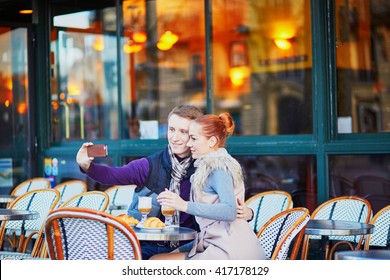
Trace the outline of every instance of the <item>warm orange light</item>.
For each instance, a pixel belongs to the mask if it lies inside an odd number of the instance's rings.
[[[60,99],[60,100],[64,100],[66,96],[65,93],[61,92],[63,93],[60,93],[60,97],[59,95]]]
[[[291,48],[292,44],[292,39],[290,38],[285,39],[283,38],[275,38],[274,41],[275,44],[279,49],[284,50],[289,50]]]
[[[167,43],[162,42],[158,42],[157,44],[157,48],[160,50],[164,51],[168,50],[172,48],[172,45]]]
[[[104,43],[103,36],[96,36],[93,46],[94,49],[98,51],[103,51],[104,49]]]
[[[137,31],[133,33],[132,38],[136,43],[142,43],[146,42],[147,38],[146,33],[143,31]]]
[[[29,10],[25,9],[27,10],[20,10],[19,13],[22,14],[32,14],[33,12],[33,10]]]
[[[229,69],[229,76],[231,81],[233,85],[237,86],[241,86],[244,82],[245,78],[249,77],[250,71],[248,66],[241,66],[239,67],[233,67]]]
[[[22,115],[22,114],[26,114],[27,110],[27,104],[23,102],[21,103],[17,106],[17,112]]]
[[[53,110],[58,110],[59,108],[59,103],[57,101],[53,101],[51,102]]]
[[[80,95],[80,91],[81,92],[78,86],[73,84],[68,84],[68,94],[71,95]]]
[[[162,42],[173,45],[174,44],[178,41],[179,37],[175,34],[170,31],[166,31],[161,37],[159,41]]]
[[[168,50],[177,42],[179,38],[178,35],[175,34],[170,31],[166,31],[160,38],[158,43],[157,44],[157,48],[163,51]]]
[[[123,51],[126,53],[136,53],[142,50],[142,48],[143,48],[141,44],[125,44],[123,47]]]
[[[4,104],[6,108],[7,107],[8,108],[10,104],[10,101],[7,99]]]

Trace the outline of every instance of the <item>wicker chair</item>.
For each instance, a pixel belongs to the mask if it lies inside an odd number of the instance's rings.
[[[56,260],[121,260],[142,259],[140,243],[131,227],[115,217],[105,212],[88,209],[78,208],[59,208],[50,213],[47,219],[45,227],[45,236],[50,258]]]
[[[277,214],[287,209],[291,209],[293,206],[292,199],[291,195],[287,192],[279,190],[274,190],[272,191],[262,192],[251,197],[245,201],[246,205],[253,210],[254,215],[253,219],[249,223],[256,234],[262,226],[272,217]]]
[[[10,209],[21,210],[35,211],[39,213],[39,218],[34,220],[29,220],[3,221],[1,225],[0,236],[0,244],[2,245],[8,241],[13,248],[19,253],[25,253],[29,242],[34,239],[35,240],[30,257],[36,257],[40,253],[44,239],[43,234],[44,223],[49,212],[55,208],[60,196],[59,191],[52,189],[40,189],[38,190],[33,190],[21,195],[12,202],[9,207]],[[3,255],[8,253],[3,251]]]
[[[351,221],[355,222],[368,223],[372,216],[372,210],[369,201],[363,198],[355,196],[342,196],[340,197],[334,198],[327,201],[318,206],[313,212],[311,216],[312,219],[325,220],[330,220]],[[327,259],[331,259],[336,248],[343,244],[347,245],[352,250],[358,250],[361,248],[364,238],[363,234],[359,236],[329,236],[329,240],[335,241],[335,244],[331,248],[327,245],[325,249],[325,256]],[[307,259],[310,241],[312,239],[320,239],[320,236],[310,235],[305,235],[303,243],[302,255],[302,259]]]
[[[61,183],[55,186],[54,189],[57,189],[60,193],[61,197],[60,198],[59,206],[65,201],[76,195],[80,194],[87,191],[87,183],[81,180],[70,180]]]
[[[19,196],[29,191],[39,189],[47,189],[51,187],[51,184],[49,180],[45,178],[37,177],[35,178],[29,179],[24,181],[18,185],[12,190],[11,195],[14,196]]]
[[[296,259],[297,254],[304,234],[304,230],[305,226],[310,219],[309,209],[301,207],[287,209],[277,214],[264,224],[257,234],[257,236],[266,254],[266,259],[277,260]],[[293,248],[291,251],[290,256],[288,256],[291,243],[297,235]]]
[[[104,191],[104,192],[108,194],[110,198],[110,202],[108,207],[105,211],[109,213],[116,216],[120,214],[126,214],[129,206],[131,203],[133,198],[134,190],[136,187],[136,185],[114,185]]]
[[[371,220],[370,223],[375,226],[374,233],[367,235],[364,245],[364,250],[369,250],[371,245],[372,246],[382,247],[390,250],[390,204],[377,212]]]
[[[78,194],[65,201],[61,204],[60,208],[71,207],[77,207],[91,209],[95,210],[104,211],[106,210],[109,203],[109,196],[105,193],[101,191],[88,191],[90,192],[86,192],[79,194]]]

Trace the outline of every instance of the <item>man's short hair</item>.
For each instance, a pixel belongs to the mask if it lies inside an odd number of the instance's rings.
[[[174,114],[180,116],[178,117],[186,118],[192,120],[193,120],[202,115],[204,115],[203,114],[201,110],[195,106],[191,105],[182,105],[180,106],[174,107],[171,111],[168,116],[168,120]]]

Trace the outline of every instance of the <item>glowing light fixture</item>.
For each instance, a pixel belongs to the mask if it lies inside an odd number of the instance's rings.
[[[104,49],[104,43],[103,36],[99,35],[97,36],[96,36],[93,44],[93,48],[97,51],[103,51]]]
[[[158,43],[157,44],[157,48],[163,51],[168,50],[177,42],[179,38],[178,35],[175,34],[170,31],[166,31],[160,38]]]
[[[142,43],[146,42],[147,38],[145,31],[137,31],[132,34],[132,39],[137,43]]]
[[[292,44],[292,38],[275,38],[274,41],[275,44],[279,49],[284,50],[289,50],[291,48]]]
[[[233,67],[229,69],[229,76],[231,81],[234,86],[240,86],[244,83],[244,79],[248,77],[250,72],[250,71],[248,66],[241,66],[239,67]]]
[[[141,44],[125,44],[123,47],[123,51],[126,53],[130,54],[131,53],[136,53],[142,50],[142,48],[143,48]]]
[[[27,10],[20,10],[19,13],[22,14],[32,14],[33,12],[33,10],[29,10],[25,9]]]

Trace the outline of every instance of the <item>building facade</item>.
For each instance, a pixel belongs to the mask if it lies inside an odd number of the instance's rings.
[[[104,0],[100,1],[74,0],[26,0],[14,1],[0,0],[0,192],[7,193],[17,184],[30,177],[48,177],[54,185],[71,178],[86,179],[77,166],[75,156],[82,143],[87,141],[108,144],[109,156],[95,161],[109,165],[122,165],[133,159],[145,156],[166,146],[167,115],[173,107],[182,104],[194,104],[207,113],[229,112],[234,118],[237,128],[235,135],[228,141],[227,148],[242,165],[245,174],[247,197],[264,190],[281,189],[292,193],[295,206],[313,208],[330,197],[357,194],[372,201],[374,212],[390,202],[390,2],[378,0],[200,0]],[[90,190],[108,187],[88,180]]]

